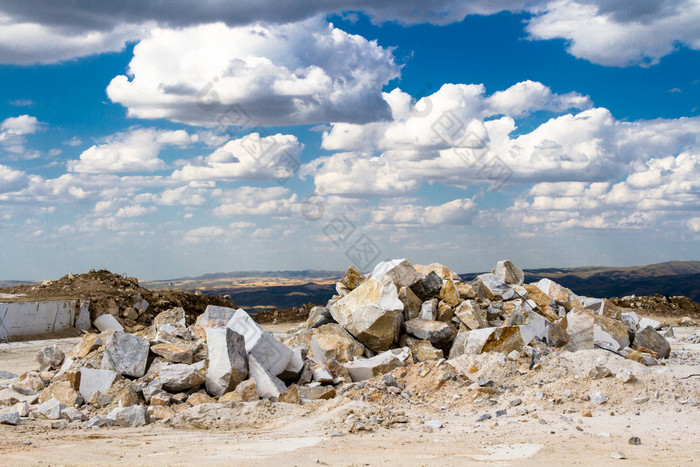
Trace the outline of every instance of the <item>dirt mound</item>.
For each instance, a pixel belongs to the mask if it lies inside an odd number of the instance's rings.
[[[133,332],[149,326],[156,315],[161,312],[176,307],[182,307],[185,311],[188,324],[193,323],[197,316],[203,313],[208,304],[235,308],[235,304],[230,299],[215,295],[199,295],[186,292],[170,290],[151,290],[140,286],[137,278],[112,273],[106,270],[92,270],[85,274],[69,274],[54,281],[45,281],[39,284],[20,285],[8,288],[0,288],[3,300],[13,302],[63,300],[89,300],[92,320],[103,314],[111,314],[118,318],[128,331]]]
[[[700,304],[684,296],[675,296],[671,297],[658,294],[654,296],[634,296],[610,299],[613,303],[621,307],[633,309],[645,315],[651,315],[659,317],[670,317],[674,318],[689,317],[693,319],[700,319]]]
[[[253,318],[257,323],[261,324],[274,323],[272,324],[285,323],[290,323],[306,321],[308,319],[310,310],[315,305],[309,303],[298,308],[296,307],[284,309],[268,309],[254,315]]]

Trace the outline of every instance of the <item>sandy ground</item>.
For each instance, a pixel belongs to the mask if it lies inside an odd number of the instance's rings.
[[[608,405],[596,406],[588,402],[578,407],[539,404],[535,412],[523,416],[512,413],[483,422],[475,421],[484,410],[468,406],[440,407],[404,405],[408,421],[370,432],[347,433],[329,429],[328,414],[324,409],[304,412],[300,408],[284,412],[286,404],[271,405],[277,411],[271,422],[230,424],[209,429],[173,428],[160,423],[136,429],[117,428],[83,429],[79,424],[63,430],[52,429],[50,421],[31,421],[16,427],[0,426],[0,465],[313,465],[457,465],[474,464],[499,465],[604,465],[625,462],[629,465],[694,465],[700,457],[700,408],[674,397],[672,388],[636,408],[628,409]],[[55,342],[67,350],[73,345],[75,339],[0,344],[0,370],[18,373],[35,368],[34,353],[49,342]],[[673,375],[699,374],[700,344],[674,342],[674,349],[688,352],[695,361],[674,363],[662,369]],[[425,420],[440,420],[445,428],[431,429],[424,426]],[[678,337],[694,332],[697,328],[678,328]],[[329,408],[337,408],[343,401],[339,398],[329,403]],[[632,436],[640,437],[641,445],[628,444]],[[618,460],[610,456],[618,452],[624,453],[626,460]],[[251,403],[270,411],[268,403]],[[582,417],[584,410],[591,410],[592,417]]]

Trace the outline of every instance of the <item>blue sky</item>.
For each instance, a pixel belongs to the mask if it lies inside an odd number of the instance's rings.
[[[343,269],[353,263],[366,270],[380,260],[403,256],[416,263],[441,262],[460,272],[486,270],[505,257],[524,267],[643,264],[700,257],[700,32],[699,0],[604,2],[592,0],[473,2],[363,2],[290,2],[283,11],[262,1],[222,6],[218,2],[134,3],[127,1],[98,6],[78,0],[67,7],[37,0],[0,6],[0,279],[44,279],[100,267],[146,279],[192,276],[208,272],[259,269]]]

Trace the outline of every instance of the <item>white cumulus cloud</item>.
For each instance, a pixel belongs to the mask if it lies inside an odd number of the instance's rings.
[[[158,156],[162,147],[166,145],[183,146],[196,141],[196,136],[190,136],[183,130],[170,131],[140,128],[133,129],[110,136],[104,143],[91,146],[80,155],[80,159],[68,162],[68,169],[73,172],[86,173],[117,173],[155,171],[165,168],[165,164]]]
[[[301,124],[334,121],[366,122],[389,118],[389,110],[381,95],[381,87],[399,75],[399,67],[394,62],[392,52],[358,35],[352,35],[334,27],[321,18],[313,18],[302,22],[279,25],[256,24],[231,28],[222,23],[209,24],[180,29],[157,29],[134,48],[134,56],[129,66],[128,74],[115,77],[106,89],[110,99],[125,106],[130,117],[153,119],[164,118],[173,121],[202,126],[245,126]]]

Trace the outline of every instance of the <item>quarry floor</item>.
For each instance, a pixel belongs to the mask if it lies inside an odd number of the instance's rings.
[[[635,408],[613,409],[604,405],[594,409],[591,417],[582,417],[583,407],[563,414],[562,410],[542,401],[535,414],[520,416],[514,414],[479,423],[472,412],[460,413],[439,407],[417,406],[405,412],[410,421],[369,432],[343,433],[329,430],[325,410],[319,410],[302,419],[293,411],[287,416],[276,414],[274,424],[242,424],[234,428],[184,429],[155,424],[140,428],[105,428],[93,430],[79,428],[51,429],[51,421],[31,421],[18,427],[0,426],[0,465],[7,465],[401,465],[603,465],[625,463],[629,465],[693,465],[700,456],[700,409],[663,396],[658,401],[652,397],[650,401]],[[35,352],[49,343],[56,343],[66,351],[76,342],[75,338],[0,344],[0,369],[18,374],[36,368]],[[700,366],[673,363],[660,369],[674,375],[700,374]],[[700,360],[700,344],[681,343],[673,347],[692,353],[696,363]],[[433,418],[445,424],[442,429],[426,429],[422,423]],[[677,337],[698,331],[697,327],[676,328]],[[628,444],[630,437],[640,437],[641,445]],[[614,453],[624,453],[625,461],[612,457]]]

